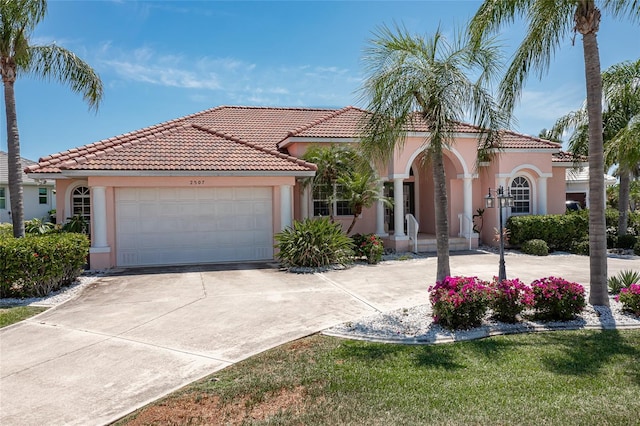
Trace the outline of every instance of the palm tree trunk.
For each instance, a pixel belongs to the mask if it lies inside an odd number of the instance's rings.
[[[437,256],[437,281],[441,281],[450,275],[449,250],[448,198],[447,197],[445,167],[444,169],[442,148],[439,146],[432,149],[432,159],[434,187],[434,197],[436,232]]]
[[[619,211],[618,226],[618,235],[626,235],[628,226],[628,217],[629,207],[630,189],[631,173],[622,167],[620,170],[619,197],[618,207]]]
[[[589,302],[594,305],[610,305],[607,290],[607,255],[605,209],[604,168],[602,111],[602,84],[598,45],[596,35],[599,24],[599,10],[594,20],[593,9],[588,9],[592,14],[585,19],[591,23],[591,29],[587,31],[580,31],[583,35],[583,46],[585,65],[589,138],[589,228],[590,268],[590,291]],[[587,2],[592,6],[593,2]]]
[[[15,101],[14,90],[14,85],[15,79],[3,78],[5,101],[7,132],[8,158],[8,172],[10,203],[14,237],[18,238],[23,237],[25,233],[24,224],[23,192],[22,185],[22,173],[18,127]]]
[[[346,233],[348,235],[350,234],[354,227],[358,218],[358,215],[356,214],[354,214],[352,221]]]

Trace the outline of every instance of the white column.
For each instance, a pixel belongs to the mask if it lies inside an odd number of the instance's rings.
[[[307,185],[302,187],[302,191],[300,203],[301,215],[302,220],[309,218],[309,186]]]
[[[384,203],[379,199],[377,203],[376,214],[376,234],[379,236],[387,236],[384,227],[384,211],[385,207]],[[378,194],[383,197],[384,194],[384,183],[381,181],[378,186]]]
[[[464,199],[463,208],[464,217],[461,233],[468,238],[470,238],[472,231],[472,225],[470,221],[472,218],[473,213],[472,206],[472,177],[464,177],[463,182],[463,195]]]
[[[404,229],[404,208],[403,185],[404,178],[394,178],[394,240],[405,236]]]
[[[106,202],[106,188],[101,186],[91,187],[92,201],[92,213],[93,219],[92,246],[96,248],[101,248],[108,247],[107,242],[107,225]]]
[[[547,177],[538,177],[538,203],[537,214],[542,215],[547,215]]]
[[[283,230],[287,227],[290,227],[292,224],[292,185],[280,185],[280,202],[281,224],[281,230]]]

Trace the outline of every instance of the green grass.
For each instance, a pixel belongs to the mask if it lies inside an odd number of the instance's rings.
[[[502,336],[462,343],[422,346],[407,346],[349,341],[317,335],[275,348],[232,366],[142,409],[120,423],[155,424],[288,424],[419,425],[430,424],[467,425],[637,425],[640,409],[640,330],[616,331],[587,331],[583,330]]]
[[[0,307],[0,328],[13,324],[35,315],[48,309],[44,307],[20,306],[15,307]]]

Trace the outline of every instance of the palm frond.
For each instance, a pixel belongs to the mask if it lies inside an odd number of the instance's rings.
[[[92,109],[97,109],[103,95],[103,86],[100,78],[90,65],[85,62],[72,52],[62,47],[52,44],[53,45],[35,46],[30,46],[29,50],[30,56],[30,61],[28,70],[33,76],[49,80],[55,80],[67,85],[71,88],[71,90],[82,95],[84,99]]]

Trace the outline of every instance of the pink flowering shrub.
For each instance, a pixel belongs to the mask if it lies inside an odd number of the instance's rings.
[[[622,288],[620,292],[616,297],[616,300],[623,304],[623,310],[630,312],[637,316],[640,316],[640,283],[634,283],[625,288]]]
[[[382,239],[378,236],[374,234],[357,234],[352,237],[354,244],[354,252],[356,257],[366,257],[368,264],[376,264],[380,262],[384,253],[384,247]]]
[[[533,306],[534,300],[534,295],[533,290],[518,279],[507,279],[500,281],[496,276],[489,286],[490,290],[489,295],[489,306],[493,311],[494,317],[500,321],[514,324],[517,320],[516,316],[520,314],[524,309]]]
[[[430,298],[433,310],[433,318],[435,322],[446,328],[453,329],[468,329],[479,325],[488,308],[489,294],[489,288],[486,282],[474,277],[459,277],[448,277],[429,288]]]
[[[534,295],[534,308],[539,318],[550,320],[559,320],[563,321],[572,319],[583,310],[586,305],[585,298],[585,290],[582,285],[556,277],[549,277],[536,280],[531,284]]]

